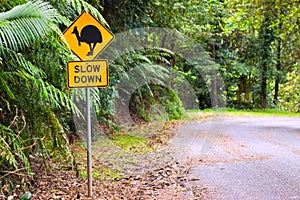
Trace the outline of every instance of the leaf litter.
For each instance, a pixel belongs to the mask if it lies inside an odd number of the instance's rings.
[[[195,184],[189,185],[189,182],[200,181],[197,179],[189,179],[188,175],[190,171],[191,164],[187,162],[181,163],[174,161],[166,165],[162,165],[157,169],[142,171],[135,173],[129,171],[121,174],[121,176],[93,176],[93,184],[92,188],[93,192],[93,197],[89,198],[87,194],[87,178],[83,175],[80,177],[76,177],[76,173],[74,171],[70,171],[70,167],[66,167],[59,163],[53,163],[57,167],[52,167],[52,170],[46,172],[46,170],[36,173],[35,180],[32,182],[31,187],[27,188],[32,194],[31,199],[41,200],[50,199],[70,200],[77,199],[87,200],[92,199],[146,199],[187,199],[191,200],[202,199],[208,199],[209,190],[200,184]],[[165,137],[153,140],[151,142],[159,143],[159,145],[165,144],[167,140],[173,136],[173,130],[182,123],[172,122],[168,126],[164,131]],[[81,160],[78,161],[81,170],[85,170],[84,164],[86,165],[84,156],[82,156]],[[92,167],[94,167],[93,172],[98,172],[97,159]],[[77,149],[86,150],[83,148],[74,147],[76,152]]]

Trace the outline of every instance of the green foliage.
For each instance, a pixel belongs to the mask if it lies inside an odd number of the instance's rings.
[[[29,2],[25,4],[21,5],[15,7],[9,11],[0,14],[0,22],[1,20],[0,29],[1,34],[0,37],[1,48],[0,49],[2,54],[7,53],[2,49],[9,49],[14,51],[18,51],[23,49],[31,45],[35,41],[42,38],[51,31],[55,31],[56,27],[53,23],[58,22],[57,19],[58,14],[56,10],[52,8],[49,4],[41,1],[37,1],[35,2]]]
[[[172,120],[176,119],[180,119],[184,111],[183,106],[179,98],[174,91],[164,87],[157,85],[149,85],[147,89],[145,86],[140,89],[140,93],[137,92],[132,95],[130,107],[132,111],[138,113],[143,118],[147,121],[154,121],[152,120],[161,121]]]
[[[29,192],[26,192],[25,194],[21,196],[20,200],[30,200],[32,196],[33,195]]]
[[[76,0],[59,0],[61,1],[53,0],[49,0],[49,2],[52,6],[58,10],[61,15],[59,18],[64,24],[66,26],[70,25],[73,20],[83,11],[89,12],[99,20],[106,25],[109,26],[104,17],[100,14],[99,10],[103,7],[99,4],[97,4],[92,0],[90,2],[94,4],[89,4],[89,1]]]
[[[84,9],[90,12],[105,23],[105,21],[99,11],[85,1],[71,0],[65,1],[50,1],[50,3],[41,1],[33,1],[25,2],[21,1],[5,2],[1,5],[0,22],[0,80],[2,87],[0,88],[1,126],[1,148],[3,148],[1,155],[0,171],[8,173],[12,170],[21,170],[25,167],[29,173],[30,167],[28,159],[29,155],[41,154],[44,159],[49,155],[56,154],[59,149],[61,156],[71,156],[66,131],[68,127],[71,110],[77,115],[81,114],[78,109],[70,98],[65,83],[65,65],[67,61],[74,58],[71,53],[58,39],[63,35],[58,26],[68,26],[75,17]],[[54,8],[58,8],[59,12]]]
[[[225,1],[231,16],[225,19],[225,23],[222,27],[229,40],[228,48],[232,53],[234,60],[252,67],[253,70],[246,74],[239,75],[240,77],[235,75],[236,94],[231,93],[234,104],[238,104],[242,102],[249,103],[254,107],[272,107],[272,100],[276,104],[278,93],[278,84],[283,83],[287,72],[294,70],[293,66],[297,63],[297,56],[293,56],[297,51],[298,42],[294,39],[298,37],[299,27],[291,19],[299,18],[299,6],[296,6],[297,2],[283,1],[278,1],[274,2],[249,0],[245,1],[234,0],[232,1]],[[229,78],[231,66],[227,65],[226,75],[224,75],[225,79]],[[249,88],[245,93],[244,87]],[[247,98],[240,96],[244,93]]]
[[[150,1],[138,0],[125,0],[121,1],[117,0],[101,0],[100,2],[103,7],[103,11],[102,14],[107,21],[110,25],[112,29],[112,31],[116,33],[119,32],[123,31],[128,30],[146,25],[146,27],[149,22],[148,19],[147,11],[149,8]]]
[[[20,136],[22,130],[16,133],[8,127],[1,125],[0,128],[0,142],[1,156],[0,165],[3,171],[7,171],[14,170],[21,168],[25,166],[27,171],[30,172],[30,168],[29,163],[27,156],[27,152],[29,152],[25,150],[31,148],[31,146],[27,147],[28,143]],[[5,172],[0,172],[0,175],[4,173]]]
[[[287,76],[287,82],[281,86],[280,91],[279,105],[278,105],[280,109],[295,112],[300,112],[300,76],[298,71],[293,71],[295,72],[288,73]]]
[[[144,138],[136,136],[126,134],[124,135],[114,135],[112,139],[113,144],[118,146],[122,148],[122,150],[127,151],[138,153],[142,153],[151,152],[151,148],[148,147],[149,139]]]
[[[79,111],[67,94],[62,91],[66,86],[62,87],[63,75],[56,81],[57,73],[62,74],[62,67],[56,63],[49,64],[52,59],[60,55],[51,56],[57,49],[61,49],[64,47],[58,44],[59,36],[63,35],[56,24],[60,22],[61,15],[48,3],[40,1],[35,1],[14,7],[12,10],[0,13],[0,56],[1,60],[0,69],[0,83],[4,86],[0,88],[1,110],[0,118],[1,124],[1,148],[2,148],[0,168],[1,174],[10,174],[11,171],[30,172],[30,168],[29,155],[38,159],[42,157],[44,161],[47,156],[59,151],[62,156],[71,156],[68,146],[68,142],[64,128],[62,124],[62,118],[72,110],[79,114]],[[53,50],[48,52],[43,49],[46,45],[48,41],[48,47],[52,46]],[[69,51],[64,51],[62,55],[67,55]],[[46,53],[43,56],[41,52]]]
[[[220,90],[218,76],[215,70],[219,70],[225,83],[224,89],[230,107],[252,109],[260,107],[274,107],[272,100],[279,109],[299,112],[299,72],[299,20],[300,16],[298,2],[285,0],[275,2],[251,0],[232,0],[228,1],[206,0],[201,1],[193,0],[182,1],[172,0],[161,0],[147,1],[139,0],[129,1],[103,0],[99,1],[91,0],[31,1],[15,0],[11,1],[3,0],[0,7],[0,98],[0,176],[6,178],[13,172],[30,172],[30,158],[46,160],[48,156],[62,155],[71,156],[67,135],[72,126],[72,111],[77,115],[82,115],[71,99],[65,83],[65,66],[67,61],[76,59],[67,47],[59,41],[63,30],[84,10],[89,11],[114,31],[118,32],[138,27],[166,27],[177,30],[200,43],[214,62],[206,69],[207,77],[201,77],[198,70],[204,67],[198,63],[191,63],[175,53],[175,45],[169,49],[157,48],[159,39],[145,33],[145,43],[152,44],[153,48],[129,51],[110,64],[110,88],[92,90],[93,101],[98,117],[110,126],[114,125],[113,116],[115,109],[114,100],[125,94],[132,94],[130,102],[130,111],[149,121],[154,120],[160,121],[180,118],[183,112],[183,106],[178,96],[183,91],[173,91],[169,84],[180,84],[188,80],[195,94],[200,108],[208,108],[214,105],[214,95]],[[127,136],[118,136],[117,143],[125,148],[134,148],[131,143],[137,143],[144,147],[147,141]],[[75,90],[76,98],[85,99],[82,90]],[[117,87],[121,80],[128,87],[119,91]],[[181,74],[173,79],[172,71]],[[226,98],[219,94],[219,98]]]
[[[148,48],[150,49],[131,51],[131,52],[120,57],[111,64],[111,73],[117,80],[121,79],[122,83],[125,87],[118,90],[118,96],[125,96],[128,94],[132,94],[130,102],[130,110],[133,114],[137,114],[146,120],[150,120],[150,109],[152,105],[161,104],[168,116],[163,120],[172,119],[177,119],[181,116],[183,108],[180,100],[174,92],[166,88],[168,83],[170,73],[169,71],[170,59],[175,55],[172,51],[162,48]],[[119,101],[123,101],[121,97]]]
[[[0,9],[1,12],[7,10],[9,10],[16,6],[23,4],[24,4],[28,1],[24,0],[16,0],[12,1],[8,0],[1,0]]]

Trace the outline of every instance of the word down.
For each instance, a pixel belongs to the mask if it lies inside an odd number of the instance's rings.
[[[108,73],[107,60],[95,60],[91,61],[69,61],[67,65],[67,83],[69,88],[93,87],[107,87],[108,85]]]

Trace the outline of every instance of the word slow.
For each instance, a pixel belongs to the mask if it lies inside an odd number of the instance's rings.
[[[100,65],[90,65],[84,66],[80,65],[76,65],[74,69],[75,74],[78,74],[74,76],[74,83],[92,83],[101,82],[101,69]]]

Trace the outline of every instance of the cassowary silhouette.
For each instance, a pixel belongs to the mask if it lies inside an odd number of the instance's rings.
[[[72,34],[75,34],[77,38],[78,42],[78,46],[81,46],[81,42],[87,43],[88,44],[90,48],[90,52],[88,52],[87,56],[92,56],[94,51],[94,49],[97,43],[102,43],[102,35],[99,29],[96,27],[92,25],[88,25],[83,28],[82,29],[80,35],[76,25],[73,30]]]

